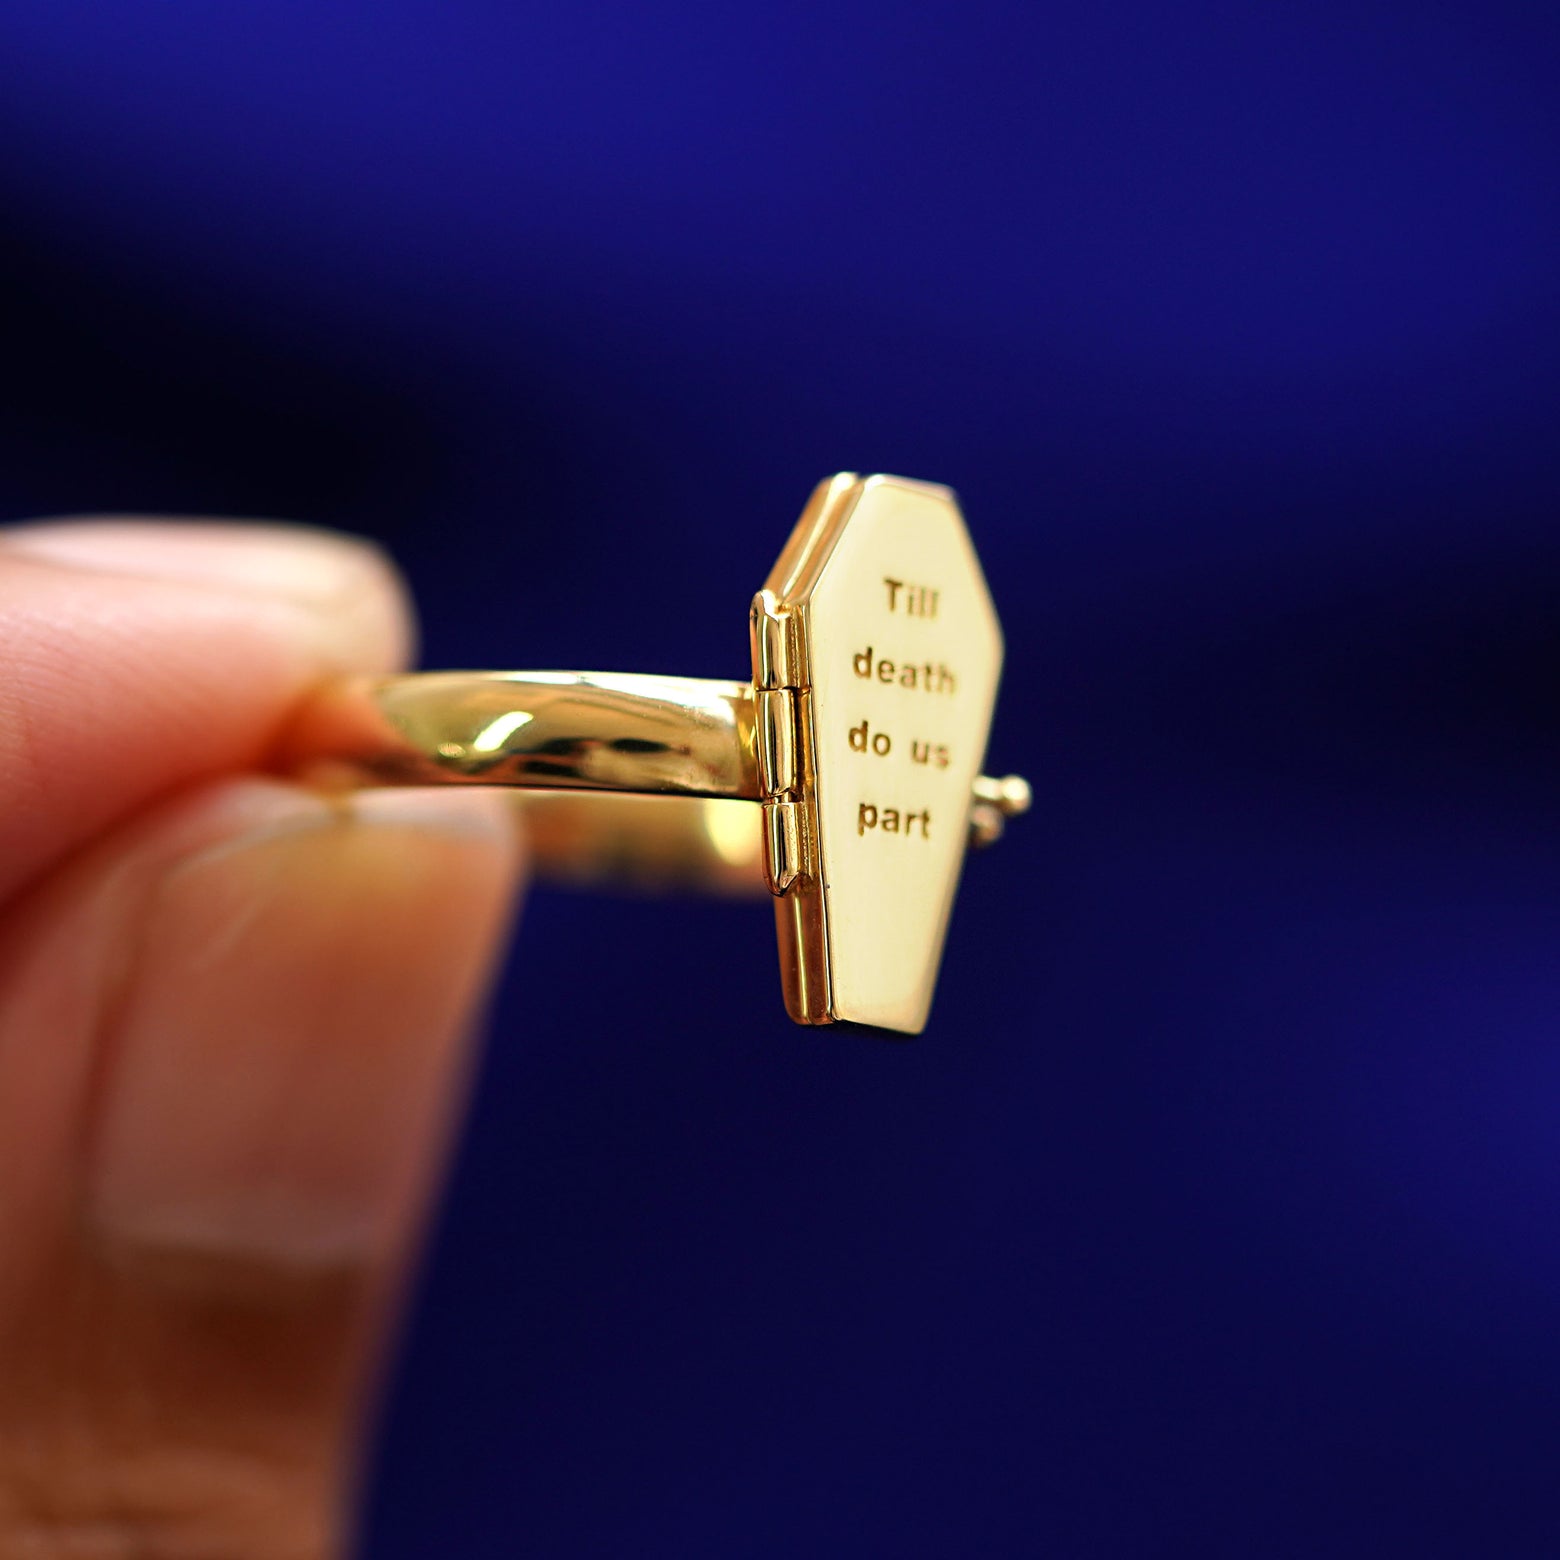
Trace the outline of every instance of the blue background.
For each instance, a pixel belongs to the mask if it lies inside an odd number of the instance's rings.
[[[1555,669],[1560,648],[1560,24],[1545,3],[680,4],[10,2],[0,12],[0,512],[114,509],[293,515],[382,537],[416,583],[430,665],[592,666],[742,676],[746,608],[814,480],[838,468],[896,471],[957,486],[1004,616],[1010,659],[990,760],[1035,780],[1037,813],[967,871],[930,1032],[916,1043],[791,1028],[781,1013],[768,906],[534,895],[495,1011],[490,1056],[383,1438],[366,1546],[373,1557],[1534,1556],[1560,1553],[1560,740]]]

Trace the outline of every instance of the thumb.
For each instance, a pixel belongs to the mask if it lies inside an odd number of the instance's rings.
[[[365,1398],[464,1087],[471,1017],[487,979],[517,868],[513,831],[502,798],[479,792],[377,792],[336,803],[279,783],[245,780],[210,786],[111,836],[12,909],[0,926],[0,1436],[0,1553],[88,1555],[325,1557],[340,1546]]]

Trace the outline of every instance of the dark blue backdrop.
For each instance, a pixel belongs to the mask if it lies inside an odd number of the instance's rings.
[[[912,1044],[791,1028],[781,1014],[768,907],[534,896],[496,1009],[490,1059],[389,1419],[370,1515],[373,1557],[1536,1556],[1560,1553],[1560,746],[1555,669],[1560,648],[1560,43],[1553,3],[979,4],[554,5],[11,0],[0,12],[0,511],[103,508],[289,514],[380,536],[416,582],[432,665],[600,666],[743,675],[746,607],[813,481],[840,466],[928,477],[959,488],[1006,621],[1010,669],[990,758],[1036,781],[1038,814],[967,873],[930,1032]]]

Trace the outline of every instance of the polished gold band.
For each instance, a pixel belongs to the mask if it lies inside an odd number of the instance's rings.
[[[282,763],[327,785],[464,783],[518,788],[538,871],[555,880],[646,888],[683,887],[737,894],[765,893],[761,846],[757,704],[751,683],[635,674],[540,672],[441,672],[342,680],[328,685],[304,706],[283,740]],[[1000,837],[1005,818],[1027,810],[1030,789],[1021,778],[980,776],[971,795],[970,842],[979,848]]]
[[[539,672],[444,673],[338,683],[309,705],[293,736],[303,752],[352,765],[381,780],[399,784],[471,783],[520,787],[758,800],[760,794],[753,748],[754,696],[751,684],[647,675]]]

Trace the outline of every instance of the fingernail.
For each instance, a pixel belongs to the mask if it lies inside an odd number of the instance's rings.
[[[200,587],[288,603],[305,608],[333,639],[353,645],[391,643],[388,659],[400,659],[406,651],[405,606],[398,577],[386,558],[367,541],[323,530],[274,523],[89,519],[31,523],[0,530],[0,544],[6,552],[61,567]]]
[[[105,1048],[108,1064],[90,1163],[89,1211],[106,1239],[143,1250],[314,1268],[369,1264],[393,1257],[416,1224],[463,1089],[469,1028],[505,918],[514,865],[513,823],[500,798],[481,792],[385,791],[358,796],[344,814],[322,804],[281,816],[177,864],[157,884],[146,907],[135,964]]]

